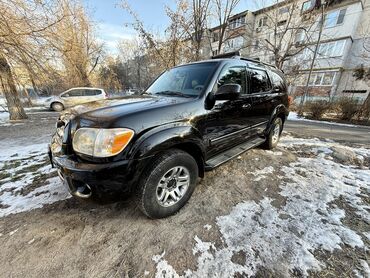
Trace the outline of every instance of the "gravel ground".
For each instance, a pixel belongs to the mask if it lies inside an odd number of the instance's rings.
[[[200,182],[188,204],[177,214],[166,219],[150,220],[143,216],[130,198],[117,203],[101,205],[80,202],[68,196],[52,169],[46,163],[45,145],[53,129],[57,113],[32,112],[28,122],[0,126],[0,141],[2,148],[0,155],[0,261],[1,277],[176,277],[180,276],[193,277],[300,277],[304,276],[347,277],[370,277],[368,261],[370,241],[370,219],[369,215],[370,189],[370,150],[360,146],[352,147],[326,140],[307,138],[297,138],[285,133],[281,143],[275,151],[267,151],[257,148],[207,174]]]

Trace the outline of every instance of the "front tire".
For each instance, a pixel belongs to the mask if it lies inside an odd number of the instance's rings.
[[[137,191],[137,199],[138,205],[141,211],[150,218],[163,218],[171,215],[175,213],[184,206],[191,196],[195,188],[198,176],[198,165],[194,158],[189,154],[181,150],[174,149],[165,152],[156,157],[153,161],[155,164],[149,166],[144,172]]]
[[[53,102],[51,106],[52,110],[53,110],[57,112],[60,112],[64,110],[64,105],[62,103],[58,102],[54,102],[54,104]]]
[[[282,132],[283,126],[283,122],[281,118],[279,117],[273,121],[270,131],[264,144],[264,148],[270,150],[276,147],[278,143]]]

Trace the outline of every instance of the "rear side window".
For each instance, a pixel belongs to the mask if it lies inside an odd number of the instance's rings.
[[[274,89],[275,87],[280,89],[283,90],[287,87],[286,86],[285,82],[281,76],[273,72],[270,72],[270,76]]]
[[[85,91],[84,95],[87,96],[93,96],[100,95],[101,93],[101,91],[99,90],[85,90]]]
[[[222,85],[229,84],[239,84],[242,88],[242,93],[243,95],[246,91],[246,68],[242,66],[235,66],[231,67],[228,67],[223,69],[218,80],[217,84],[217,88],[221,87]]]
[[[249,69],[250,79],[250,91],[252,94],[255,93],[261,93],[269,91],[271,87],[268,76],[266,72],[267,71],[256,69]]]
[[[72,90],[68,92],[64,94],[63,93],[63,97],[74,97],[81,96],[83,95],[83,91],[81,90]]]

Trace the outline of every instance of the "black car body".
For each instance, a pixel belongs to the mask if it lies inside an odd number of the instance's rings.
[[[274,126],[280,135],[283,124],[288,115],[288,102],[287,89],[282,72],[268,65],[252,60],[236,57],[210,60],[179,66],[158,78],[142,95],[95,102],[76,107],[67,111],[60,118],[57,123],[57,131],[53,137],[50,154],[52,162],[58,169],[58,173],[67,185],[72,195],[83,198],[114,196],[118,193],[135,191],[145,175],[149,175],[146,169],[155,167],[158,156],[169,150],[179,150],[190,155],[196,162],[198,176],[203,177],[205,171],[210,170],[250,148],[265,143],[272,147],[268,140],[273,134]],[[133,131],[132,137],[122,151],[110,157],[99,157],[77,152],[73,140],[79,130],[84,128],[87,130],[125,128]],[[181,92],[169,90],[158,90],[166,87],[166,82],[171,82],[172,86],[181,88]],[[156,215],[144,212],[151,217],[162,217],[174,213]],[[277,127],[273,125],[277,118],[281,124]]]

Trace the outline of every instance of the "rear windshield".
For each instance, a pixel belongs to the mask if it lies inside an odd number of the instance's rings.
[[[170,95],[171,92],[179,95],[183,94],[184,96],[195,97],[199,96],[208,84],[209,80],[217,66],[217,62],[207,62],[198,64],[186,65],[174,68],[169,70],[165,72],[147,89],[147,93],[152,94],[166,94]]]

